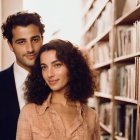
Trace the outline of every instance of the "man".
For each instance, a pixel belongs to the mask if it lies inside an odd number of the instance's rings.
[[[10,49],[15,54],[16,60],[9,68],[1,72],[0,73],[0,139],[3,140],[15,140],[16,134],[17,124],[19,113],[22,107],[24,106],[25,102],[23,94],[24,83],[30,70],[30,68],[34,63],[39,50],[43,43],[44,24],[41,23],[41,18],[37,13],[19,12],[17,13],[9,16],[6,21],[1,27],[2,31],[3,37],[6,38]]]

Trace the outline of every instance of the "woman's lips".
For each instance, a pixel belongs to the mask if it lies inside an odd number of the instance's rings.
[[[56,84],[58,80],[51,80],[50,79],[49,84],[52,85]]]

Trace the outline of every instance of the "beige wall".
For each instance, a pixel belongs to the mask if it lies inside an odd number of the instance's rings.
[[[22,5],[22,0],[0,0],[1,2],[1,15],[2,19],[1,17],[0,20],[1,18],[3,23],[6,19],[8,15],[15,13],[22,10],[23,4]],[[0,57],[2,58],[1,61],[1,66],[0,70],[1,68],[2,70],[8,67],[14,62],[15,58],[13,52],[10,51],[6,40],[2,39],[2,43],[1,47],[2,45],[0,52],[1,52],[0,56],[1,55]]]

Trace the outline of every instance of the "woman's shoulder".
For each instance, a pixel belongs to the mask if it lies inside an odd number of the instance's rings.
[[[28,111],[29,109],[29,111],[34,109],[36,105],[35,103],[29,103],[25,105],[24,105],[21,111],[23,110],[26,111],[24,110]]]
[[[93,109],[87,106],[87,105],[83,105],[82,104],[83,108],[85,119],[88,125],[91,129],[91,130],[95,130],[99,128],[99,118],[98,114],[95,109]]]
[[[98,116],[98,115],[95,109],[92,108],[84,104],[82,104],[83,111],[84,111],[86,116],[93,119],[93,118],[97,118]]]
[[[37,110],[37,106],[39,106],[34,103],[29,103],[25,105],[21,110],[20,115],[23,116],[30,116],[35,114]]]

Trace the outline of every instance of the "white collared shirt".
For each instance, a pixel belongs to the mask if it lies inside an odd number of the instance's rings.
[[[26,79],[29,72],[21,67],[15,62],[14,65],[14,75],[16,87],[18,100],[20,109],[20,111],[25,104],[26,103],[24,97],[24,88],[25,84],[24,83]]]

